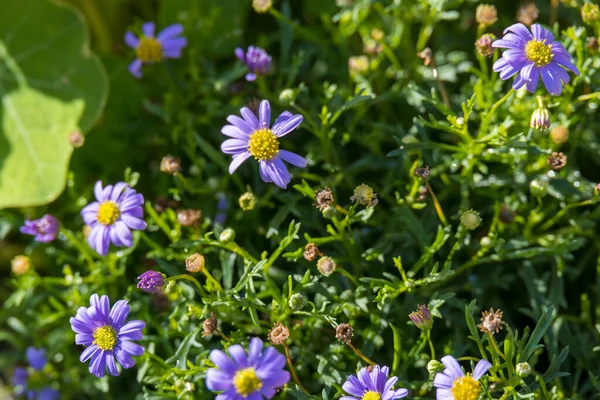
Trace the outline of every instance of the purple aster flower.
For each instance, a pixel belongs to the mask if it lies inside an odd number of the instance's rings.
[[[247,66],[250,71],[245,77],[247,81],[254,81],[257,77],[257,75],[263,75],[267,73],[271,64],[272,59],[265,50],[259,47],[250,46],[245,54],[242,48],[235,48],[235,54],[237,58]]]
[[[569,75],[562,66],[579,75],[579,70],[571,61],[571,56],[561,43],[555,40],[554,35],[548,30],[537,24],[531,25],[531,32],[520,22],[507,28],[502,39],[494,41],[492,46],[496,48],[507,48],[500,59],[493,66],[494,71],[500,72],[500,78],[505,80],[518,73],[512,87],[516,90],[525,85],[527,90],[532,93],[536,90],[540,75],[548,92],[553,95],[561,95],[563,84],[567,84],[570,79]]]
[[[111,309],[108,296],[104,295],[100,298],[96,293],[90,297],[90,308],[80,307],[77,312],[76,316],[70,319],[71,327],[76,334],[75,343],[86,346],[80,357],[81,363],[90,360],[89,371],[98,378],[104,377],[106,368],[112,376],[119,376],[115,360],[124,368],[128,369],[136,365],[131,356],[140,356],[145,352],[145,348],[131,341],[142,339],[142,330],[145,326],[144,321],[136,320],[126,322],[130,309],[126,300],[117,301]]]
[[[221,350],[211,350],[210,359],[218,368],[212,368],[207,371],[206,384],[208,389],[214,391],[222,391],[216,396],[216,400],[239,400],[243,399],[254,400],[270,399],[276,394],[276,389],[286,384],[290,379],[290,373],[283,369],[286,363],[286,358],[273,347],[269,346],[263,351],[263,341],[255,337],[250,340],[248,354],[240,344],[233,345],[228,348],[229,356]]]
[[[47,214],[41,218],[36,220],[26,220],[24,225],[20,229],[21,233],[35,236],[34,241],[45,243],[52,241],[57,237],[59,230],[59,221],[51,215]]]
[[[143,195],[139,194],[126,183],[120,182],[113,186],[109,185],[104,188],[99,180],[95,185],[94,192],[97,201],[91,203],[82,209],[81,214],[85,223],[92,228],[88,236],[88,241],[91,247],[100,254],[104,256],[108,253],[108,249],[111,242],[117,246],[132,247],[132,236],[131,229],[138,230],[144,230],[147,225],[143,219],[143,207],[144,199]]]
[[[144,273],[137,278],[139,282],[138,281],[137,287],[148,293],[158,293],[162,291],[165,285],[165,279],[164,275],[158,272],[153,270],[149,270]]]
[[[248,108],[243,107],[240,112],[243,118],[231,114],[227,119],[232,125],[225,125],[221,131],[224,135],[231,137],[222,143],[221,148],[224,153],[233,155],[233,160],[228,168],[231,175],[246,160],[252,156],[259,162],[259,169],[261,177],[265,182],[273,182],[284,190],[291,179],[288,171],[283,161],[302,168],[307,166],[307,160],[294,153],[279,149],[279,139],[298,127],[303,119],[302,115],[295,115],[287,111],[283,112],[275,121],[270,129],[271,115],[270,103],[266,100],[260,102],[258,113],[258,119]]]
[[[125,35],[125,43],[136,52],[136,58],[129,66],[129,70],[134,77],[139,78],[143,77],[141,69],[144,64],[159,62],[167,58],[181,58],[182,49],[187,45],[187,39],[178,35],[182,34],[184,27],[180,24],[174,24],[169,26],[163,30],[155,37],[155,25],[152,21],[142,24],[143,37],[138,38],[130,30]]]
[[[443,372],[437,373],[434,379],[434,385],[437,389],[436,396],[437,400],[451,400],[474,399],[479,398],[481,391],[481,385],[479,382],[480,378],[485,374],[492,365],[487,361],[483,359],[478,362],[472,374],[465,375],[457,361],[454,357],[447,355],[440,360],[446,368]]]
[[[16,396],[25,395],[27,399],[48,400],[55,400],[59,398],[59,393],[55,389],[48,387],[43,387],[40,389],[30,387],[30,378],[34,375],[39,375],[40,373],[36,371],[42,371],[47,363],[46,351],[43,349],[38,349],[30,346],[26,351],[26,357],[30,366],[30,369],[19,367],[14,370],[11,378],[11,382],[15,389]],[[41,375],[33,379],[36,381],[32,386],[39,388],[41,383],[44,378]],[[34,371],[31,372],[31,367]]]
[[[403,388],[396,390],[392,389],[398,379],[397,377],[392,377],[388,379],[389,369],[387,366],[381,368],[376,364],[369,373],[368,367],[363,368],[358,372],[357,376],[350,376],[342,387],[351,396],[344,396],[339,399],[342,400],[390,400],[403,398],[408,394],[408,390]]]

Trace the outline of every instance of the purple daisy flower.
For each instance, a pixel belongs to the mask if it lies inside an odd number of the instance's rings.
[[[123,368],[127,369],[133,367],[135,363],[131,356],[141,356],[145,351],[144,347],[134,343],[131,341],[142,339],[142,330],[145,326],[144,321],[136,320],[125,322],[131,309],[126,300],[117,301],[111,309],[108,296],[104,295],[100,298],[96,293],[90,297],[90,308],[80,307],[77,312],[76,316],[70,319],[71,327],[76,334],[75,343],[88,347],[82,353],[80,357],[81,363],[90,360],[89,371],[98,378],[103,378],[106,368],[112,376],[119,376],[115,358]]]
[[[525,25],[518,23],[506,28],[503,38],[493,42],[492,46],[496,48],[507,48],[500,59],[494,63],[493,70],[500,73],[500,78],[506,80],[519,72],[511,87],[516,90],[525,85],[527,90],[532,93],[536,90],[540,75],[548,92],[553,95],[561,95],[563,84],[567,84],[570,79],[569,75],[562,67],[567,68],[579,76],[579,70],[571,61],[571,56],[561,43],[555,40],[554,35],[548,30],[537,24],[533,24],[530,32]]]
[[[235,48],[235,54],[238,59],[247,66],[250,71],[245,77],[247,81],[254,81],[257,77],[257,75],[263,75],[267,73],[270,67],[272,59],[265,50],[259,47],[249,46],[247,52],[240,48]]]
[[[48,387],[44,387],[38,390],[39,389],[28,388],[29,379],[32,375],[27,368],[19,367],[14,370],[10,381],[15,388],[15,394],[19,396],[21,395],[25,395],[27,399],[48,400],[55,400],[59,398],[59,393],[55,389]],[[42,371],[48,362],[45,349],[38,349],[30,346],[26,351],[26,358],[31,368],[36,371]],[[36,379],[36,384],[39,385],[39,378]]]
[[[222,143],[221,148],[224,153],[233,155],[233,160],[228,168],[231,175],[246,160],[252,156],[259,162],[260,177],[266,182],[273,182],[284,190],[291,179],[288,171],[283,161],[302,168],[307,166],[306,159],[294,153],[279,149],[279,139],[298,127],[303,119],[302,115],[295,115],[287,111],[283,112],[275,121],[272,128],[270,128],[271,114],[270,104],[266,99],[260,102],[258,113],[258,119],[248,108],[243,107],[240,112],[243,119],[231,114],[227,119],[232,125],[225,125],[221,131],[224,135],[231,137]]]
[[[479,398],[481,391],[481,385],[479,382],[480,378],[487,372],[492,365],[487,361],[483,359],[478,362],[472,374],[465,375],[456,359],[448,355],[442,358],[441,361],[446,368],[443,372],[437,373],[434,379],[434,385],[437,389],[436,396],[437,400],[459,400],[469,398]]]
[[[104,188],[99,180],[95,185],[94,192],[97,201],[91,203],[82,209],[81,214],[85,223],[92,228],[88,236],[88,242],[95,251],[104,256],[108,253],[108,249],[111,242],[117,246],[132,247],[132,235],[131,230],[144,230],[147,225],[143,219],[143,209],[144,197],[133,189],[129,187],[127,183],[120,182],[113,186],[109,185]]]
[[[387,366],[380,368],[377,364],[369,374],[368,367],[361,369],[356,376],[350,376],[342,387],[351,396],[344,396],[339,399],[342,400],[390,400],[403,398],[408,394],[408,390],[403,388],[396,390],[392,389],[398,379],[397,377],[392,377],[388,379],[389,369]]]
[[[137,278],[139,282],[138,281],[137,287],[148,293],[158,293],[162,291],[165,285],[165,276],[158,272],[153,270],[149,270],[144,273]]]
[[[221,350],[211,350],[210,359],[218,368],[212,368],[207,371],[206,384],[208,389],[214,391],[222,391],[222,393],[216,396],[216,400],[255,400],[270,399],[276,394],[276,389],[286,384],[290,379],[290,373],[283,369],[286,363],[286,358],[273,347],[269,346],[263,351],[263,341],[255,337],[250,340],[248,354],[240,344],[230,346],[228,350],[229,356]]]
[[[26,220],[24,225],[20,227],[20,232],[24,234],[33,235],[35,241],[45,243],[52,241],[57,237],[60,228],[59,225],[59,221],[51,215],[47,214],[41,218],[36,220]]]
[[[159,62],[167,58],[181,58],[182,49],[187,46],[187,39],[178,35],[183,33],[184,27],[180,24],[174,24],[169,26],[163,30],[155,37],[155,25],[152,21],[142,24],[143,37],[138,38],[130,31],[126,32],[124,40],[126,44],[136,52],[136,59],[130,64],[128,68],[132,75],[137,78],[142,78],[142,73],[141,69],[144,64]]]

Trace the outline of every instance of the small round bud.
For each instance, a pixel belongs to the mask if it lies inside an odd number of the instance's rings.
[[[217,319],[214,313],[210,312],[210,317],[206,319],[203,323],[203,331],[202,336],[205,337],[212,334],[217,328]]]
[[[224,230],[223,230],[219,236],[219,241],[226,243],[232,242],[235,238],[235,232],[232,228],[228,228]]]
[[[289,337],[290,336],[289,329],[284,325],[279,322],[274,324],[274,328],[270,330],[267,337],[273,343],[271,344],[277,345],[284,344]]]
[[[548,109],[544,107],[540,107],[533,111],[530,121],[530,127],[535,129],[544,130],[548,129],[551,124],[550,115]]]
[[[545,176],[539,176],[537,177],[531,181],[529,186],[530,192],[534,197],[542,197],[546,195],[547,194],[548,180]]]
[[[163,172],[174,175],[181,170],[181,164],[180,159],[171,155],[167,155],[162,158],[160,165],[160,171]]]
[[[256,204],[256,199],[255,195],[251,192],[244,192],[239,198],[239,205],[242,210],[246,211],[250,211],[254,209]]]
[[[478,212],[473,210],[467,210],[460,216],[461,223],[465,229],[469,230],[473,230],[477,228],[481,224],[482,220]]]
[[[305,307],[306,301],[303,295],[299,293],[294,293],[290,298],[288,303],[290,307],[291,308],[295,311],[298,311]]]
[[[564,153],[560,152],[553,152],[549,157],[547,160],[548,165],[549,165],[552,170],[557,171],[561,169],[566,166],[567,162],[567,157]]]
[[[492,243],[492,241],[490,237],[488,236],[484,236],[480,241],[480,245],[483,247],[487,247],[491,245]]]
[[[530,375],[532,371],[531,366],[526,362],[522,363],[518,363],[516,366],[516,375],[522,378],[526,377]]]
[[[272,6],[272,0],[253,0],[252,2],[252,6],[255,12],[260,13],[266,13]]]
[[[445,367],[440,361],[436,360],[432,360],[428,362],[427,367],[426,367],[430,375],[433,375],[444,370],[446,368]]]
[[[349,58],[348,62],[348,66],[350,73],[361,74],[369,70],[369,60],[367,56],[363,55],[359,56],[354,56]]]
[[[315,201],[312,205],[316,207],[321,211],[322,211],[326,208],[331,206],[334,202],[334,196],[329,187],[325,187],[325,189],[320,189],[315,192]]]
[[[311,262],[315,260],[318,254],[319,255],[323,255],[318,248],[314,243],[308,243],[305,248],[303,255],[306,260]]]
[[[356,203],[370,207],[375,207],[378,202],[377,195],[369,185],[362,184],[357,186],[354,190],[354,194],[350,198],[351,201]]]
[[[592,25],[599,20],[600,13],[600,9],[598,5],[593,3],[585,2],[581,9],[581,15],[583,22],[587,24]]]
[[[180,225],[186,227],[193,226],[197,226],[200,219],[202,215],[202,211],[195,209],[181,209],[183,210],[178,210],[177,215],[177,220]]]
[[[498,20],[497,15],[497,11],[495,6],[486,4],[479,4],[476,9],[476,20],[479,25],[485,28],[490,26],[494,24]]]
[[[379,41],[383,40],[385,34],[384,33],[381,29],[377,28],[375,28],[371,30],[370,35],[373,40]]]
[[[537,19],[539,16],[539,10],[536,6],[535,3],[531,2],[520,7],[517,13],[517,18],[516,16],[517,21],[522,23],[528,26],[532,25]]]
[[[475,43],[476,49],[481,56],[486,57],[491,57],[494,50],[492,46],[493,41],[496,40],[496,36],[493,34],[483,34]]]
[[[341,323],[343,324],[339,324],[336,328],[336,338],[340,341],[345,343],[349,343],[354,335],[352,326],[346,323]]]
[[[279,95],[279,99],[282,103],[287,104],[291,103],[291,102],[295,101],[296,95],[293,89],[287,88],[283,90],[282,90]]]
[[[563,144],[567,142],[569,137],[569,132],[567,128],[563,126],[558,126],[554,128],[553,128],[550,133],[551,140],[556,144]]]
[[[11,268],[12,272],[16,275],[23,275],[29,272],[31,267],[31,261],[30,257],[23,255],[18,255],[11,260]]]
[[[335,270],[337,266],[335,262],[331,257],[325,256],[319,259],[317,263],[317,267],[320,273],[325,276],[330,276]]]
[[[328,218],[326,219],[331,219],[336,215],[336,211],[334,207],[332,206],[328,206],[330,207],[326,207],[322,212],[323,217]]]
[[[85,138],[83,134],[79,131],[74,131],[69,134],[69,135],[68,139],[70,144],[75,148],[77,148],[82,147],[85,141]]]
[[[186,270],[193,273],[202,271],[204,269],[205,265],[205,260],[204,256],[203,256],[198,253],[194,253],[187,258],[185,262],[186,266]]]

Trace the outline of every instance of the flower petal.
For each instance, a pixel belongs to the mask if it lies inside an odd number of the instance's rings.
[[[248,159],[251,155],[251,154],[247,151],[243,153],[239,153],[233,156],[233,159],[229,166],[229,174],[233,174],[242,163]]]
[[[271,111],[269,102],[267,100],[263,100],[260,102],[259,109],[259,119],[260,127],[263,128],[269,128],[270,124],[271,115]]]
[[[232,359],[236,364],[236,366],[240,369],[246,368],[247,366],[247,358],[246,353],[244,349],[241,345],[238,344],[230,346],[227,350]]]
[[[473,371],[473,379],[478,380],[491,368],[492,364],[486,360],[485,359],[481,359],[477,364]]]
[[[127,31],[124,37],[125,44],[131,48],[135,50],[138,46],[140,41],[131,31]]]
[[[298,114],[290,117],[278,123],[273,125],[272,131],[278,137],[282,137],[298,127],[303,120],[303,116]]]
[[[143,64],[141,60],[137,59],[136,59],[131,63],[129,64],[128,69],[131,74],[136,78],[140,79],[143,75],[141,69]]]
[[[118,300],[113,306],[110,312],[109,316],[111,320],[113,326],[117,326],[119,327],[123,324],[130,312],[130,308],[126,300]]]
[[[210,352],[209,357],[212,363],[216,365],[220,369],[226,371],[231,374],[233,374],[236,372],[237,368],[234,362],[227,356],[225,352],[220,350],[216,349]]]
[[[158,34],[157,38],[160,42],[161,41],[168,38],[173,38],[183,33],[184,29],[183,25],[177,23],[169,26],[165,28]]]
[[[244,132],[240,129],[239,128],[232,125],[226,125],[221,128],[221,133],[229,137],[242,140],[248,140],[249,136],[249,134]]]
[[[240,113],[245,121],[255,130],[259,129],[261,127],[259,123],[259,121],[255,115],[250,109],[246,107],[242,107],[240,111]]]
[[[153,37],[155,32],[155,26],[154,22],[147,22],[142,25],[142,29],[143,33],[146,37]]]
[[[513,32],[523,39],[527,41],[534,39],[531,33],[527,28],[526,26],[521,23],[517,23],[510,26],[504,30],[504,34],[507,34],[507,32]]]
[[[206,386],[209,390],[216,391],[222,391],[227,389],[231,387],[233,383],[233,376],[229,373],[225,371],[218,369],[212,368],[207,371],[206,378]]]
[[[307,166],[307,160],[304,158],[294,153],[284,150],[280,150],[279,153],[280,157],[285,161],[297,167],[303,168]]]
[[[243,132],[249,135],[255,130],[246,120],[234,115],[229,115],[231,116],[227,117],[227,121],[234,126],[238,128]]]
[[[221,150],[226,154],[238,154],[247,151],[248,145],[248,141],[240,139],[226,139],[221,145]]]
[[[446,374],[453,378],[461,377],[465,375],[464,374],[460,366],[455,358],[449,355],[442,357],[441,360],[442,364],[446,367],[448,372],[444,371]]]

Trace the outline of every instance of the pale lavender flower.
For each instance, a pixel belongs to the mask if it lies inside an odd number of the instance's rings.
[[[30,370],[41,371],[45,368],[48,361],[45,350],[41,348],[29,347],[26,350],[26,357],[30,367],[30,369],[19,367],[14,369],[11,379],[11,383],[15,389],[15,393],[17,396],[24,395],[28,399],[47,400],[55,400],[59,398],[59,392],[50,387],[40,387],[39,376],[36,380],[35,384],[31,388],[29,385],[29,379],[34,371]]]
[[[483,375],[487,372],[492,365],[487,361],[483,359],[478,362],[472,374],[465,375],[457,361],[454,357],[447,355],[440,360],[446,368],[441,373],[437,373],[434,379],[434,387],[437,387],[436,396],[437,400],[450,400],[474,399],[478,398],[482,390],[479,381]]]
[[[505,80],[517,74],[512,86],[516,90],[524,86],[530,92],[535,92],[540,76],[548,92],[553,95],[560,95],[562,91],[562,86],[568,83],[570,78],[564,67],[579,75],[579,70],[571,61],[571,56],[561,43],[555,40],[554,35],[548,30],[537,24],[531,25],[531,32],[521,22],[506,28],[503,38],[495,41],[492,46],[496,48],[507,48],[500,59],[493,66],[494,71],[500,72],[500,78]]]
[[[348,380],[343,384],[342,388],[350,395],[341,397],[340,400],[391,400],[403,398],[408,395],[408,390],[404,388],[394,390],[393,388],[399,378],[393,377],[388,379],[389,372],[389,368],[385,366],[381,368],[376,364],[369,373],[368,367],[362,368],[357,374],[357,376],[349,376]]]
[[[99,378],[104,377],[106,368],[113,377],[119,375],[115,360],[124,368],[131,368],[136,364],[131,356],[141,356],[145,351],[144,347],[134,343],[131,341],[142,339],[142,330],[145,326],[144,321],[136,320],[126,322],[130,309],[126,300],[117,301],[111,309],[108,296],[104,295],[100,298],[96,293],[90,297],[90,307],[79,307],[76,316],[70,319],[71,327],[76,334],[75,344],[87,346],[80,356],[81,363],[90,360],[89,372]]]
[[[265,50],[259,47],[250,46],[246,52],[240,48],[235,48],[235,54],[237,58],[247,66],[250,71],[245,77],[247,81],[254,81],[257,77],[257,75],[263,75],[267,73],[271,64],[272,59]]]
[[[143,218],[143,209],[144,197],[133,189],[126,183],[120,182],[113,186],[109,185],[104,188],[99,180],[95,185],[94,192],[97,201],[91,203],[82,209],[81,214],[85,223],[92,228],[87,238],[90,246],[101,255],[106,255],[111,242],[117,246],[132,247],[132,230],[144,230],[147,225]]]
[[[260,102],[258,113],[258,119],[248,108],[243,107],[240,112],[243,118],[233,115],[229,116],[227,120],[232,125],[225,125],[220,132],[231,138],[224,141],[220,147],[225,154],[233,155],[233,160],[228,168],[231,175],[246,160],[252,156],[259,162],[260,177],[266,182],[273,182],[278,186],[285,189],[291,179],[284,161],[301,168],[306,167],[307,163],[306,159],[294,153],[279,149],[279,139],[297,128],[303,120],[302,115],[295,115],[287,111],[283,112],[275,121],[272,128],[270,128],[271,114],[270,104],[266,99]]]
[[[187,45],[187,38],[178,35],[183,33],[183,26],[180,24],[174,24],[166,27],[155,37],[155,24],[152,22],[145,22],[142,27],[143,36],[138,38],[129,30],[125,35],[125,43],[136,52],[136,59],[130,64],[128,69],[133,76],[140,79],[142,75],[141,67],[145,64],[159,62],[167,58],[181,58],[183,48]]]
[[[35,220],[26,220],[24,224],[20,229],[20,232],[24,234],[33,235],[35,241],[45,243],[52,241],[57,237],[60,228],[58,220],[53,215],[45,214],[42,218]]]

